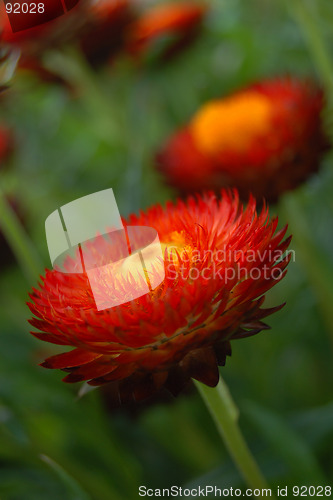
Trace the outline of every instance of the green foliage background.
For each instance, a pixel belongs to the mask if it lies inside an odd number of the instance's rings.
[[[139,70],[124,58],[97,75],[75,61],[72,50],[59,54],[46,54],[45,63],[52,68],[60,68],[79,87],[75,95],[59,85],[41,83],[31,77],[15,77],[1,101],[1,119],[15,129],[16,145],[10,168],[1,175],[1,187],[19,197],[31,237],[47,268],[49,262],[44,232],[44,220],[55,208],[76,198],[112,186],[123,215],[175,196],[153,169],[153,154],[168,134],[187,120],[202,103],[258,79],[287,74],[325,78],[318,52],[309,50],[296,7],[302,5],[311,10],[311,17],[328,49],[332,48],[333,4],[328,0],[295,2],[295,10],[288,9],[284,2],[264,0],[215,0],[199,40],[175,59],[165,64],[148,64]],[[39,342],[29,335],[29,311],[25,304],[29,288],[19,267],[15,264],[2,269],[0,279],[0,494],[2,500],[113,500],[138,498],[138,485],[160,488],[175,485],[192,486],[210,484],[225,487],[245,487],[221,442],[206,409],[195,390],[169,403],[143,407],[134,416],[125,411],[108,411],[98,389],[78,399],[78,388],[61,383],[62,373],[38,368],[38,362],[55,351],[53,347]],[[287,301],[286,307],[269,320],[272,330],[233,344],[233,355],[222,372],[241,411],[240,423],[250,446],[271,486],[331,484],[333,477],[333,401],[332,394],[333,302],[333,252],[333,158],[327,156],[318,175],[271,210],[280,214],[281,223],[289,219],[297,261],[291,264],[288,275],[268,296],[267,306]]]

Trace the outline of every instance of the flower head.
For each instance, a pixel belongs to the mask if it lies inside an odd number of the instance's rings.
[[[162,47],[162,55],[166,57],[170,56],[189,43],[195,37],[202,22],[208,6],[203,3],[185,1],[164,3],[152,7],[141,15],[129,28],[128,33],[128,49],[135,57],[142,57],[153,51],[157,44],[167,39],[168,43]]]
[[[261,320],[282,306],[271,309],[262,308],[265,292],[283,278],[290,257],[285,254],[291,238],[284,239],[286,228],[277,231],[277,219],[270,219],[266,207],[258,214],[253,197],[245,208],[240,204],[237,192],[222,191],[221,199],[212,192],[162,207],[158,205],[139,215],[131,215],[127,224],[134,226],[149,226],[157,230],[164,253],[165,279],[161,284],[142,297],[109,309],[97,311],[87,277],[83,274],[67,274],[54,270],[46,272],[39,289],[34,289],[29,306],[35,317],[29,323],[41,332],[32,332],[37,338],[59,345],[75,347],[72,351],[50,357],[41,365],[48,368],[58,368],[70,373],[63,380],[69,382],[88,381],[92,386],[110,383],[116,402],[138,401],[145,398],[163,387],[176,395],[192,377],[214,387],[219,379],[218,365],[224,365],[227,355],[231,354],[230,341],[250,336],[269,327]]]
[[[308,82],[289,78],[260,82],[226,97],[211,101],[201,107],[186,126],[174,134],[158,155],[157,162],[169,183],[184,192],[196,191],[204,189],[218,189],[224,186],[236,186],[244,199],[251,192],[258,198],[265,198],[274,201],[283,192],[294,188],[303,181],[313,172],[317,170],[323,153],[327,145],[321,121],[321,112],[323,108],[323,94],[315,85]]]
[[[12,151],[13,149],[13,134],[11,130],[4,125],[0,123],[0,169],[2,168],[3,164],[6,160]]]

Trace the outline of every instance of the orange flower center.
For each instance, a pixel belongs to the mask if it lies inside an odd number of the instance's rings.
[[[266,96],[254,91],[247,91],[226,99],[215,100],[202,107],[192,120],[191,127],[192,133],[200,150],[206,154],[216,154],[226,149],[230,149],[242,152],[247,150],[253,141],[266,133],[270,126],[272,114],[272,103]]]
[[[189,255],[193,252],[193,247],[187,242],[183,232],[174,231],[168,235],[168,241],[162,241],[161,243],[163,255],[166,247],[169,254],[172,258],[177,260],[177,252],[181,257],[185,251]]]

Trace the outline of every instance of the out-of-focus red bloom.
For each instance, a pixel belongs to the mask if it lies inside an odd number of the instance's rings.
[[[1,224],[0,226],[0,269],[4,270],[6,267],[15,263],[15,257],[10,246],[7,241],[1,229]],[[16,197],[11,194],[5,196],[7,205],[9,204],[11,208],[15,213],[19,220],[21,224],[25,227],[26,223],[24,215],[24,211],[19,201]]]
[[[38,73],[43,77],[46,73],[42,67],[41,56],[48,50],[63,46],[69,43],[79,43],[89,62],[96,65],[109,59],[123,44],[123,35],[125,27],[131,19],[129,0],[82,0],[68,13],[44,24],[25,30],[13,33],[3,4],[0,10],[0,41],[20,49],[21,53],[20,66]]]
[[[277,219],[270,220],[267,208],[257,215],[255,202],[252,197],[245,209],[239,202],[237,192],[223,192],[220,200],[213,192],[173,204],[169,202],[165,209],[158,205],[137,216],[131,215],[127,224],[134,226],[148,226],[156,229],[164,250],[165,279],[159,287],[139,298],[107,310],[97,311],[87,277],[83,274],[70,274],[47,270],[39,289],[33,289],[29,306],[35,317],[29,323],[42,332],[31,332],[39,339],[56,344],[76,347],[72,351],[50,357],[41,365],[48,368],[57,368],[70,372],[63,381],[74,382],[86,380],[92,385],[109,384],[115,402],[121,403],[141,400],[163,387],[176,395],[191,377],[215,387],[219,378],[218,365],[224,365],[227,355],[231,354],[230,341],[250,336],[269,327],[260,320],[280,308],[262,309],[265,293],[284,276],[289,259],[285,254],[291,238],[284,239],[286,228],[277,231]]]
[[[318,169],[321,158],[328,143],[324,133],[321,118],[324,101],[322,92],[315,84],[290,78],[285,78],[266,81],[252,85],[245,89],[226,97],[209,102],[199,109],[188,125],[174,134],[157,156],[157,164],[169,183],[183,192],[198,191],[205,189],[219,189],[224,186],[236,186],[244,199],[251,192],[257,197],[275,201],[281,193],[294,188]]]
[[[162,56],[168,57],[172,55],[192,41],[197,34],[207,10],[207,5],[203,3],[184,1],[161,4],[152,7],[141,15],[130,27],[128,31],[128,49],[134,56],[138,57],[145,56],[154,49],[156,43],[160,42],[164,38],[170,38],[170,42],[162,49]]]
[[[82,5],[86,2],[82,1],[69,12],[50,21],[22,31],[13,32],[5,8],[4,1],[0,5],[0,43],[6,47],[20,52],[20,58],[18,64],[18,68],[36,74],[42,79],[48,81],[64,81],[43,67],[42,57],[47,50],[58,48],[65,45],[74,39],[81,32],[84,21],[83,13],[85,12]],[[49,11],[56,8],[56,5],[51,2],[48,6]]]

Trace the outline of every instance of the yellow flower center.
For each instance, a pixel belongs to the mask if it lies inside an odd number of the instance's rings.
[[[245,151],[251,144],[253,140],[266,133],[269,127],[272,114],[272,102],[266,97],[254,91],[248,91],[229,98],[211,101],[206,105],[202,107],[194,117],[191,124],[191,129],[196,142],[201,151],[208,154],[214,154],[226,149],[240,151]]]
[[[186,252],[188,256],[191,255],[193,249],[191,245],[187,242],[183,232],[174,231],[168,235],[168,241],[162,241],[161,243],[163,254],[164,255],[165,248],[167,248],[169,256],[177,262],[178,256],[177,258],[177,253],[182,257],[184,252]]]

